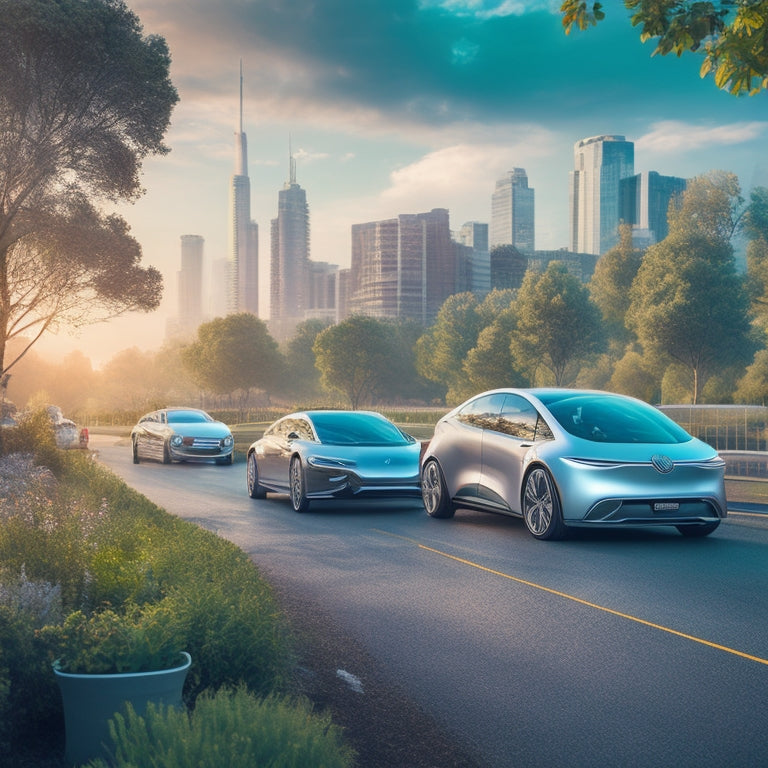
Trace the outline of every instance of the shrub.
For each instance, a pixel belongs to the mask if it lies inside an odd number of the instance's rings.
[[[276,697],[258,699],[241,686],[234,690],[222,689],[217,693],[202,693],[190,714],[176,709],[150,704],[144,716],[140,717],[129,707],[125,716],[117,713],[109,725],[115,752],[111,764],[116,768],[131,768],[150,765],[154,768],[176,768],[181,765],[199,768],[255,768],[348,768],[353,765],[354,754],[342,741],[340,729],[332,724],[329,717],[313,713],[309,704],[302,700],[294,702]],[[107,768],[103,760],[89,762],[91,768]]]

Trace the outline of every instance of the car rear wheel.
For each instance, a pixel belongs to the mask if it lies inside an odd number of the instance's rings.
[[[301,513],[306,512],[309,508],[309,501],[306,496],[304,470],[301,460],[298,456],[294,456],[291,460],[289,469],[290,495],[293,508],[296,512]]]
[[[249,497],[256,499],[262,499],[266,497],[266,490],[258,483],[258,468],[255,455],[253,452],[249,454],[247,461],[247,486]]]
[[[528,473],[525,481],[523,499],[523,514],[526,525],[530,533],[538,539],[553,540],[563,538],[566,532],[566,528],[562,520],[562,515],[559,502],[552,478],[548,471],[542,467],[536,467]]]
[[[719,521],[716,522],[700,524],[682,525],[676,526],[678,530],[683,536],[695,538],[703,537],[707,536],[719,527]]]
[[[436,459],[428,459],[422,468],[421,479],[422,498],[426,511],[430,516],[443,519],[453,517],[456,509],[450,499],[441,468]]]

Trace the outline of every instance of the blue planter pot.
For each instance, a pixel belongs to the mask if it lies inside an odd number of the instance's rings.
[[[54,670],[63,700],[66,739],[65,758],[69,765],[79,765],[97,757],[107,758],[110,741],[108,722],[116,712],[123,711],[128,701],[139,715],[144,713],[148,702],[176,707],[182,706],[182,690],[191,662],[190,654],[183,652],[184,662],[180,666],[160,671],[110,674],[76,674]]]

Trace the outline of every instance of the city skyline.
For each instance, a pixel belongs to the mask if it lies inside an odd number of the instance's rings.
[[[146,34],[163,34],[172,50],[171,73],[181,97],[167,139],[171,154],[145,161],[144,198],[120,209],[144,249],[144,262],[158,267],[165,277],[165,297],[158,313],[132,316],[70,336],[64,332],[53,338],[52,350],[83,349],[98,366],[117,352],[112,339],[125,338],[145,349],[159,346],[167,316],[175,314],[180,234],[204,236],[209,263],[226,256],[226,186],[231,170],[231,139],[237,104],[231,89],[242,54],[245,77],[245,117],[249,134],[252,215],[261,224],[260,253],[269,254],[269,222],[276,214],[276,192],[284,182],[285,139],[292,134],[301,181],[312,202],[312,260],[348,267],[351,254],[351,224],[447,207],[454,232],[467,221],[490,221],[490,204],[495,182],[514,167],[524,167],[536,195],[536,249],[568,247],[568,181],[574,141],[600,134],[622,134],[635,143],[635,171],[689,178],[720,168],[738,173],[745,196],[753,183],[768,184],[768,98],[737,99],[717,90],[711,80],[699,80],[697,56],[651,58],[652,44],[642,45],[623,8],[611,8],[603,25],[586,33],[563,34],[557,2],[508,3],[485,0],[371,0],[349,7],[330,0],[314,4],[296,0],[287,7],[256,1],[248,4],[137,0],[128,4],[140,17]],[[268,318],[269,260],[261,257],[260,316]]]

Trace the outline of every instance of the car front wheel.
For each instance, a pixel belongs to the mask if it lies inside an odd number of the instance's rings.
[[[538,539],[553,540],[564,538],[566,532],[566,528],[562,520],[562,515],[559,502],[552,478],[548,471],[542,467],[535,467],[526,477],[523,496],[523,514],[526,526],[531,534]]]
[[[255,455],[253,452],[248,456],[247,463],[247,486],[249,497],[256,499],[262,499],[266,497],[266,490],[259,484],[258,477],[258,468]]]
[[[422,496],[425,509],[430,516],[443,519],[453,517],[456,509],[450,499],[441,468],[435,459],[429,459],[422,468],[421,479]]]
[[[134,439],[132,442],[132,446],[133,464],[140,464],[140,459],[138,449],[138,439]]]
[[[290,490],[290,495],[293,508],[296,512],[302,513],[307,511],[309,507],[309,501],[306,496],[304,470],[301,460],[297,455],[291,459],[289,472]]]

